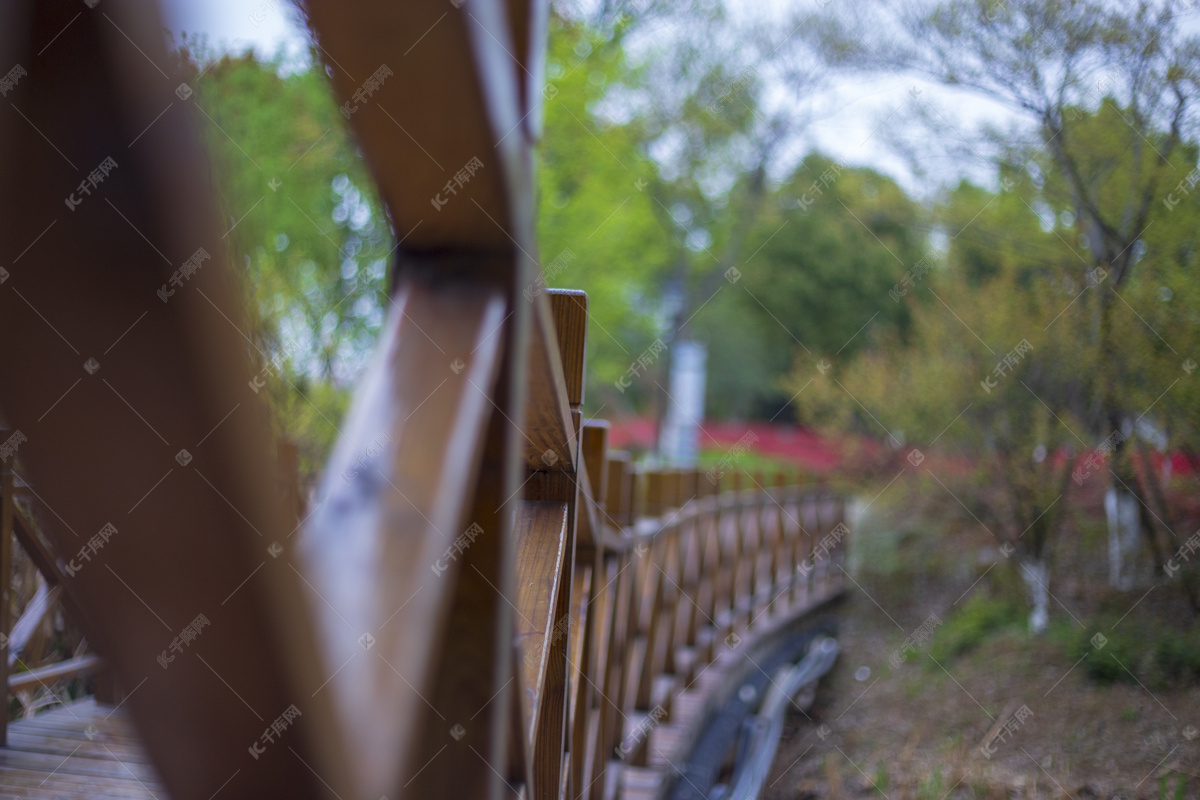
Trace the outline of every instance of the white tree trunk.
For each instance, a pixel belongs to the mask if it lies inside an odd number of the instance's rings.
[[[1130,491],[1110,487],[1106,492],[1104,504],[1109,533],[1109,575],[1110,587],[1126,591],[1134,588],[1139,527],[1138,514],[1138,501]]]
[[[1040,634],[1046,629],[1048,621],[1049,583],[1049,568],[1044,558],[1027,560],[1022,563],[1020,571],[1028,592],[1032,608],[1029,621],[1030,631],[1034,634]]]

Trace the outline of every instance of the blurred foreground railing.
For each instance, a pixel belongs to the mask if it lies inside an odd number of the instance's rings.
[[[91,651],[78,626],[79,609],[62,590],[64,581],[73,575],[109,538],[107,527],[66,558],[56,558],[37,529],[32,509],[37,496],[17,477],[9,465],[0,466],[0,681],[7,686],[6,699],[0,718],[0,745],[6,742],[10,697],[17,697],[19,714],[28,716],[41,709],[60,703],[83,690],[81,685],[64,688],[63,684],[94,675],[94,692],[102,698],[111,701],[114,689],[110,676],[103,671],[103,661]],[[0,431],[0,440],[6,440],[12,432]]]

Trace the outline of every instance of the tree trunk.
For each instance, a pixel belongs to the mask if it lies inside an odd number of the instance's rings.
[[[1105,494],[1104,504],[1109,533],[1109,584],[1113,588],[1127,591],[1134,588],[1136,569],[1136,556],[1139,537],[1139,520],[1136,496],[1123,488],[1110,485]]]
[[[1108,457],[1109,471],[1108,489],[1105,494],[1104,505],[1109,534],[1109,583],[1112,588],[1127,591],[1148,583],[1142,575],[1146,571],[1139,568],[1138,547],[1141,530],[1138,498],[1128,487],[1137,483],[1131,468],[1123,468],[1122,452],[1127,445],[1124,441],[1118,441]],[[1122,414],[1118,397],[1118,380],[1113,373],[1116,369],[1117,355],[1112,332],[1112,301],[1109,295],[1101,293],[1099,344],[1102,364],[1101,383],[1102,400],[1101,419],[1107,423],[1108,437],[1122,429]],[[1112,263],[1108,258],[1102,262],[1111,269]],[[1125,473],[1124,477],[1118,475],[1118,471]]]
[[[1045,631],[1048,621],[1049,588],[1049,566],[1045,558],[1025,558],[1021,565],[1020,572],[1028,592],[1031,609],[1029,621],[1030,632],[1036,635]]]

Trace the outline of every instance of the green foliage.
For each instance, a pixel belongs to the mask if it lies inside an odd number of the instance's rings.
[[[1115,431],[1138,425],[1154,446],[1195,447],[1199,398],[1186,356],[1200,344],[1200,300],[1194,275],[1200,222],[1195,196],[1179,193],[1177,204],[1155,203],[1147,211],[1147,228],[1130,243],[1131,259],[1120,269],[1091,252],[1094,228],[1074,212],[1073,181],[1084,180],[1101,199],[1101,217],[1119,215],[1122,201],[1155,183],[1146,174],[1158,168],[1155,154],[1126,147],[1128,111],[1105,101],[1094,113],[1076,112],[1064,124],[1072,145],[1074,177],[1069,179],[1058,162],[1035,148],[1019,148],[997,164],[998,192],[963,183],[947,192],[934,211],[948,242],[939,264],[905,294],[912,313],[908,336],[868,341],[855,359],[823,371],[804,361],[796,366],[788,388],[803,393],[803,417],[835,428],[871,434],[898,448],[909,442],[925,450],[931,442],[964,457],[966,470],[935,470],[951,514],[1013,544],[1022,564],[1049,560],[1064,511],[1079,501],[1079,494],[1109,483],[1108,466],[1133,485],[1131,450],[1147,445],[1135,442],[1092,473],[1072,481],[1076,460],[1094,450]],[[1171,173],[1183,176],[1195,167],[1195,148],[1170,150]]]
[[[788,91],[801,92],[821,81],[820,70],[795,69],[786,44],[761,31],[739,29],[718,1],[687,8],[685,23],[628,49],[624,43],[646,33],[625,16],[602,30],[565,16],[553,16],[548,77],[552,87],[541,150],[539,236],[545,261],[567,251],[579,257],[552,280],[589,291],[593,318],[589,330],[589,405],[621,411],[663,409],[669,353],[625,393],[614,392],[612,384],[653,340],[697,339],[708,347],[708,415],[777,419],[793,394],[784,384],[797,352],[808,346],[849,357],[859,344],[854,335],[870,320],[885,332],[908,311],[884,303],[894,273],[893,256],[915,262],[925,248],[917,231],[919,208],[892,182],[870,170],[842,170],[836,191],[822,178],[833,164],[813,154],[776,184],[770,173],[789,131],[803,124],[793,103],[772,103],[766,73],[782,69]],[[680,12],[666,4],[655,12],[668,18]],[[801,199],[811,192],[822,201],[814,207]]]
[[[1166,771],[1160,776],[1158,796],[1160,800],[1184,800],[1187,783],[1187,775],[1175,774],[1170,771]],[[1174,782],[1170,779],[1174,777]],[[1172,783],[1174,784],[1172,792]]]
[[[943,800],[943,776],[940,769],[931,773],[918,787],[917,794],[919,800]]]
[[[265,378],[280,433],[299,443],[302,469],[321,467],[333,440],[352,385],[370,352],[384,316],[387,260],[394,243],[381,203],[344,125],[326,78],[316,67],[285,73],[280,60],[260,61],[251,53],[216,58],[201,41],[185,41],[181,53],[203,119],[218,200],[226,222],[228,257],[240,270],[252,322],[253,357]]]
[[[616,123],[596,111],[613,86],[638,80],[638,74],[630,68],[619,40],[606,40],[597,31],[554,16],[546,68],[551,97],[546,101],[543,139],[538,151],[538,239],[544,266],[561,257],[563,268],[546,277],[549,286],[582,289],[589,293],[588,364],[589,407],[628,400],[613,385],[658,336],[653,300],[657,278],[669,260],[669,246],[656,220],[653,200],[645,189],[654,167],[639,152],[639,134],[635,125]],[[654,385],[638,381],[630,389],[630,402],[643,402]]]
[[[194,55],[202,72],[195,81],[196,102],[212,122],[206,130],[219,197],[226,216],[234,263],[241,265],[260,318],[260,335],[265,356],[285,354],[288,365],[340,384],[357,371],[382,321],[384,274],[393,244],[383,208],[345,127],[325,77],[316,68],[281,75],[279,62],[259,62],[252,53],[212,61],[202,52]]]
[[[1181,636],[1163,636],[1154,643],[1154,662],[1160,672],[1161,679],[1164,683],[1173,685],[1190,684],[1200,678],[1200,636],[1190,635]]]
[[[873,788],[886,796],[887,791],[890,787],[890,775],[886,763],[881,762],[877,765],[872,782]]]
[[[774,475],[781,472],[790,475],[794,475],[796,471],[795,463],[752,452],[747,452],[736,459],[735,463],[730,471],[739,471],[753,475],[759,471],[767,475]],[[728,458],[728,449],[701,449],[697,461],[697,469],[704,471],[721,464],[723,460]]]
[[[788,390],[784,377],[798,359],[821,357],[849,361],[862,348],[878,338],[904,338],[911,319],[909,307],[895,303],[888,294],[898,276],[925,256],[925,245],[919,233],[921,210],[893,181],[870,169],[845,167],[814,153],[770,196],[747,240],[748,259],[737,268],[743,273],[736,284],[720,290],[716,298],[696,316],[695,328],[709,342],[711,372],[710,401],[717,416],[775,416],[796,390]]]
[[[1122,619],[1116,615],[1099,617],[1085,628],[1072,630],[1069,642],[1069,656],[1081,661],[1086,675],[1092,680],[1102,684],[1116,683],[1141,684],[1158,689],[1167,689],[1200,684],[1200,632],[1179,629],[1169,625],[1138,625],[1138,620]]]
[[[756,56],[740,44],[720,59],[697,58],[695,41],[662,40],[632,60],[626,41],[638,24],[626,16],[600,25],[556,13],[551,16],[542,140],[537,152],[536,194],[539,253],[550,286],[579,288],[589,292],[588,408],[610,415],[664,407],[655,384],[667,385],[668,354],[622,393],[614,384],[657,339],[697,338],[709,346],[709,415],[778,418],[792,392],[783,384],[803,346],[848,358],[877,331],[900,330],[909,311],[886,300],[898,257],[908,264],[923,255],[919,207],[890,180],[868,169],[843,169],[811,208],[799,201],[834,164],[813,154],[776,185],[765,172],[787,120],[760,104],[766,90],[757,71],[779,46],[774,41]],[[388,308],[386,275],[396,238],[315,53],[310,66],[242,54],[215,54],[203,40],[185,39],[179,53],[201,111],[232,262],[241,270],[254,327],[247,332],[267,382],[281,432],[300,443],[307,467],[321,463],[346,404],[346,393],[365,364]],[[705,12],[715,27],[691,30],[702,38],[729,23],[714,2]],[[744,274],[741,284],[725,280],[725,271],[736,263]],[[717,35],[712,46],[730,44]],[[855,336],[869,319],[871,330]]]
[[[1020,624],[1024,618],[1024,612],[1020,604],[1007,597],[993,597],[981,590],[971,595],[958,611],[951,615],[935,633],[930,651],[932,657],[943,663],[976,648],[991,636],[1002,630]]]
[[[1133,637],[1109,635],[1107,644],[1101,649],[1092,644],[1092,631],[1084,630],[1078,633],[1072,655],[1078,659],[1082,657],[1085,674],[1094,681],[1105,684],[1115,682],[1133,682],[1133,676],[1127,670],[1127,664],[1137,664],[1139,652],[1138,648],[1139,644]]]
[[[1016,545],[1019,560],[1045,567],[1066,508],[1097,496],[1100,485],[1131,494],[1150,512],[1140,519],[1145,539],[1161,554],[1174,545],[1168,535],[1192,509],[1170,506],[1160,485],[1167,482],[1136,464],[1149,448],[1196,453],[1200,385],[1193,379],[1200,324],[1195,261],[1198,234],[1194,113],[1200,94],[1196,41],[1171,0],[1136,3],[951,0],[912,5],[868,0],[853,9],[828,10],[813,28],[828,64],[869,74],[912,74],[998,102],[1019,115],[1011,126],[964,137],[958,157],[990,163],[1000,188],[996,192],[965,182],[945,192],[934,210],[941,266],[905,298],[934,301],[914,306],[911,343],[881,342],[825,377],[801,362],[788,387],[803,394],[809,417],[845,429],[871,432],[900,449],[908,440],[923,448],[935,442],[976,469],[942,483],[987,530]],[[1077,458],[1088,455],[1117,431],[1132,439],[1081,481],[1070,481]],[[1029,342],[1033,352],[1003,369],[997,386],[979,387],[1017,342]],[[946,135],[946,116],[928,113],[932,136],[912,153],[925,163],[938,137]],[[1195,478],[1176,479],[1173,488],[1194,491]]]

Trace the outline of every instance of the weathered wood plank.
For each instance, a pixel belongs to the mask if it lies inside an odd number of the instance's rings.
[[[567,530],[564,559],[560,566],[562,577],[559,581],[557,602],[554,609],[555,629],[549,641],[549,655],[540,698],[541,707],[534,748],[531,798],[535,800],[554,800],[561,797],[563,790],[569,782],[568,755],[565,750],[568,735],[569,665],[567,657],[568,644],[571,638],[571,610],[573,587],[570,571],[575,559],[573,530]]]
[[[566,748],[570,756],[569,773],[563,776],[567,796],[574,798],[583,797],[586,786],[584,775],[587,749],[588,724],[593,703],[593,691],[596,684],[595,631],[598,620],[592,595],[593,589],[594,568],[592,564],[577,564],[572,577],[571,626],[570,644],[567,655],[569,704]]]
[[[499,290],[484,285],[414,277],[401,280],[380,344],[348,414],[317,495],[316,506],[296,541],[300,573],[309,587],[308,604],[315,617],[328,685],[322,690],[334,700],[337,736],[349,745],[347,756],[364,795],[395,794],[417,772],[422,716],[437,681],[437,661],[463,565],[462,553],[484,537],[498,535],[469,516],[499,373],[505,304]]]
[[[334,85],[393,218],[396,229],[406,235],[405,246],[415,251],[483,249],[504,250],[510,247],[509,232],[521,228],[514,208],[512,183],[530,139],[522,129],[516,64],[501,42],[509,40],[507,12],[499,3],[447,4],[438,0],[421,0],[404,4],[347,4],[331,0],[310,0],[305,6],[324,58],[331,68]],[[374,74],[383,79],[366,104],[353,98],[362,84]],[[476,159],[465,185],[456,186],[451,179]],[[447,107],[447,98],[453,98],[453,113]],[[514,134],[497,143],[510,130]]]
[[[467,797],[511,797],[515,786],[505,780],[506,767],[513,756],[520,766],[518,783],[525,780],[523,743],[519,733],[510,750],[510,720],[516,722],[521,716],[509,690],[521,683],[512,668],[515,612],[510,598],[516,597],[512,558],[515,547],[510,503],[520,487],[520,432],[505,418],[518,410],[520,383],[513,376],[514,370],[505,364],[496,394],[498,413],[491,415],[472,505],[467,516],[484,530],[465,552],[440,652],[434,653],[435,684],[423,711],[422,740],[415,763],[424,765],[390,797],[423,798],[436,796]],[[508,346],[509,359],[521,350]]]
[[[158,775],[123,711],[102,707],[90,701],[83,701],[11,723],[12,740],[9,747],[0,749],[0,794],[6,797],[45,798],[56,800],[81,800],[93,798],[111,798],[125,800],[149,800],[166,796]]]
[[[558,621],[552,616],[556,608],[562,564],[567,544],[567,504],[563,502],[522,500],[518,506],[515,531],[516,547],[516,606],[518,614],[515,636],[522,663],[522,714],[527,742],[532,750],[538,722],[542,689],[550,655],[549,644]]]
[[[525,408],[526,464],[532,470],[561,470],[574,471],[576,467],[576,436],[570,413],[570,408],[561,357],[548,300],[544,294],[534,298],[531,308],[531,332],[528,351],[529,387]]]
[[[10,674],[7,681],[8,691],[12,692],[39,687],[46,687],[61,679],[94,673],[103,666],[103,659],[93,654],[89,654],[29,670]]]
[[[580,406],[584,402],[587,329],[588,316],[586,291],[566,289],[549,289],[546,293],[549,299],[554,321],[558,346],[562,357],[563,369],[568,401],[572,407]]]
[[[34,596],[27,605],[21,616],[13,626],[8,642],[8,661],[9,669],[13,666],[19,654],[23,652],[30,638],[41,624],[46,614],[52,607],[62,593],[62,586],[50,586],[39,574],[37,588]]]
[[[5,421],[29,439],[19,448],[17,472],[49,509],[44,526],[51,552],[68,561],[109,522],[118,531],[63,587],[87,612],[74,620],[127,687],[151,677],[126,701],[176,800],[205,800],[250,759],[246,749],[292,703],[304,706],[280,745],[268,749],[225,796],[279,794],[302,799],[326,792],[308,771],[297,771],[295,754],[315,765],[326,696],[316,695],[317,654],[304,628],[302,586],[290,569],[267,553],[272,542],[284,542],[291,527],[279,501],[275,459],[263,400],[250,390],[251,368],[243,291],[223,258],[226,248],[198,126],[211,124],[175,90],[184,82],[167,50],[157,2],[132,0],[97,9],[15,0],[1,10],[0,63],[25,64],[30,76],[6,97],[26,115],[0,114],[0,253],[23,253],[0,294],[0,340],[22,346],[0,348],[0,374],[22,378],[0,382]],[[102,186],[71,211],[64,207],[64,191],[110,158],[116,163]],[[201,613],[211,624],[165,671],[153,661]],[[193,256],[200,265],[181,286],[169,282]],[[224,605],[223,600],[258,569],[258,576]],[[321,763],[324,778],[342,785]]]
[[[629,478],[631,467],[629,453],[621,451],[610,451],[607,455],[607,483],[605,496],[606,513],[615,525],[628,525],[631,505],[630,490],[631,486]]]
[[[611,426],[604,420],[587,420],[583,425],[582,448],[585,458],[585,465],[596,502],[600,505],[606,505],[608,497],[609,460],[608,441]]]

